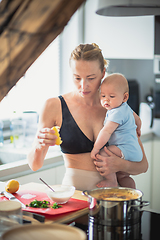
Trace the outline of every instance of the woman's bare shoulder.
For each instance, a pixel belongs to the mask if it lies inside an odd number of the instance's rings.
[[[44,105],[44,107],[45,109],[56,108],[60,106],[60,99],[57,97],[53,97],[55,98],[51,98],[47,99]]]
[[[73,93],[75,92],[68,92],[70,93],[63,94],[62,97],[66,100],[68,100],[73,99],[75,94]]]
[[[46,100],[45,104],[45,108],[46,106],[49,110],[49,108],[55,108],[53,109],[59,108],[60,109],[61,102],[59,97],[53,97],[55,98],[50,98]],[[73,96],[73,93],[67,93],[61,96],[63,97],[63,98],[68,101],[71,100],[72,100]]]
[[[58,122],[60,121],[61,117],[61,106],[60,99],[57,97],[53,98],[50,98],[45,101],[47,102],[45,102],[41,112],[40,118],[40,122],[44,123],[42,124],[49,127],[50,126],[54,125]]]

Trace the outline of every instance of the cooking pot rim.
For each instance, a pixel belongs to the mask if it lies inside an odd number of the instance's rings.
[[[143,193],[141,190],[129,188],[123,187],[103,187],[101,188],[96,188],[91,190],[87,190],[83,191],[83,194],[88,197],[95,198],[95,199],[100,201],[115,202],[127,202],[129,201],[141,199],[144,194]],[[91,195],[92,192],[96,192],[96,191],[98,192],[102,190],[111,190],[109,189],[114,190],[114,189],[121,190],[127,190],[138,194],[139,196],[136,198],[135,198],[128,200],[116,200],[118,201],[114,200],[110,199],[111,200],[106,200],[98,198],[95,197]]]

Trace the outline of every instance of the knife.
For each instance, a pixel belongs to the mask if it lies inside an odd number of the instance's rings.
[[[33,218],[37,220],[38,220],[38,221],[43,223],[45,220],[45,216],[38,214],[26,211],[23,211],[23,215],[26,216]]]
[[[26,208],[26,205],[24,204],[19,200],[12,194],[8,192],[4,191],[2,191],[1,194],[2,194],[7,198],[12,201],[16,201],[20,203],[22,207],[22,208]]]

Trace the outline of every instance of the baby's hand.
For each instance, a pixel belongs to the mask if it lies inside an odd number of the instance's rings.
[[[96,155],[100,152],[98,151],[100,150],[93,148],[91,152],[91,158],[96,159],[97,159]]]

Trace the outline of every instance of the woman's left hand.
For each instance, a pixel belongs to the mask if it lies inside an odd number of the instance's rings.
[[[118,157],[107,149],[108,148],[104,147],[104,150],[106,154],[106,156],[102,156],[101,154],[97,154],[96,157],[98,159],[94,160],[94,163],[96,167],[97,171],[99,171],[99,172],[102,176],[106,176],[106,175],[120,171],[121,171],[120,166],[120,158]]]

